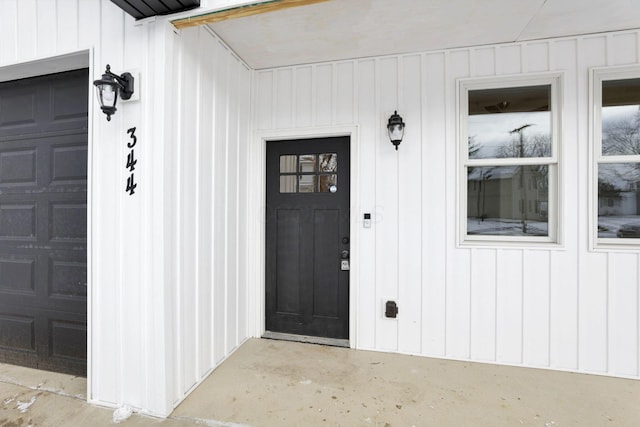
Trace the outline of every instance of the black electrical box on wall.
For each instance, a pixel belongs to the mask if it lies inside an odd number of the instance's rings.
[[[396,318],[398,313],[398,309],[397,305],[395,301],[387,301],[385,307],[385,316],[388,318]]]

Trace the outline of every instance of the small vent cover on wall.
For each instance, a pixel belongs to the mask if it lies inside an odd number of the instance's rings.
[[[147,18],[153,16],[170,14],[184,11],[195,8],[200,6],[200,0],[110,0],[128,14],[137,19]]]

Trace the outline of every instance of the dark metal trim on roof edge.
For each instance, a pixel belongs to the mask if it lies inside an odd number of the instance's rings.
[[[125,12],[137,20],[159,15],[166,15],[186,11],[200,6],[200,0],[112,0],[110,1],[120,8]]]

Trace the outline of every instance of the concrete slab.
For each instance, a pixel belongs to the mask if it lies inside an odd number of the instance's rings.
[[[640,426],[640,381],[588,375],[442,360],[281,341],[250,339],[216,370],[165,420],[134,414],[117,426],[207,426],[211,427],[274,426],[510,426]],[[114,426],[113,409],[86,404],[86,379],[65,375],[0,364],[0,427]]]
[[[279,341],[252,339],[245,343],[175,410],[171,417],[192,416],[254,426],[544,426],[640,426],[640,382],[608,377],[460,362]]]

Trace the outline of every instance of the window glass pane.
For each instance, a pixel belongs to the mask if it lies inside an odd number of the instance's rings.
[[[295,173],[296,171],[296,163],[297,157],[294,155],[282,155],[284,156],[280,156],[280,173]]]
[[[607,238],[626,238],[631,237],[640,238],[640,163],[617,163],[615,164],[600,164],[598,168],[598,237]]]
[[[326,153],[319,155],[319,172],[333,172],[337,171],[337,153]]]
[[[333,174],[329,174],[325,175],[324,174],[319,176],[319,192],[328,192],[335,193],[337,190],[337,175]]]
[[[298,175],[299,181],[299,193],[309,193],[316,192],[317,184],[316,185],[317,179],[316,181],[317,175]]]
[[[316,171],[316,154],[307,154],[305,155],[299,155],[299,172],[304,173],[310,173]]]
[[[541,85],[510,88],[475,90],[469,91],[468,144],[469,159],[502,158],[516,158],[551,157],[551,85]]]
[[[296,191],[296,175],[281,175],[280,178],[280,193],[295,193]]]
[[[602,155],[640,155],[640,79],[626,79],[622,80],[603,81],[602,86]]]
[[[547,165],[525,166],[468,167],[467,173],[467,235],[531,236],[548,236],[548,194],[549,182]]]

